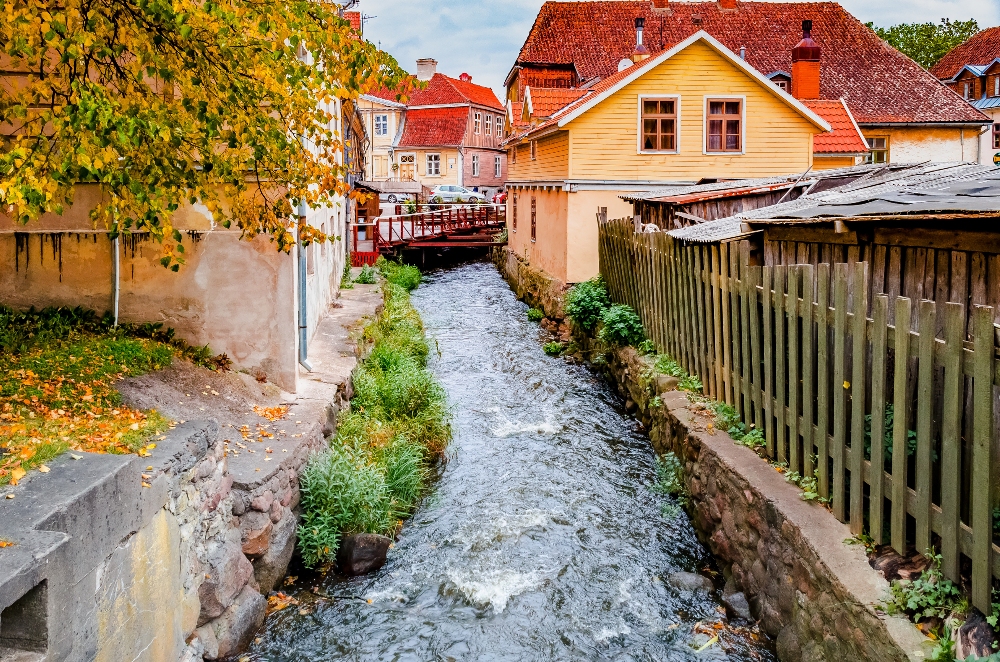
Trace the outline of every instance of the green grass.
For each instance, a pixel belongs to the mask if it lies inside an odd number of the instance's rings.
[[[450,418],[443,389],[425,367],[429,350],[419,315],[412,306],[405,286],[419,282],[406,267],[388,262],[380,268],[387,281],[383,285],[385,303],[381,315],[365,329],[363,339],[373,347],[367,359],[356,371],[353,379],[355,392],[350,410],[339,415],[337,433],[328,450],[311,458],[301,478],[303,518],[299,534],[299,547],[308,568],[333,560],[342,535],[366,532],[392,535],[414,508],[424,492],[432,465],[441,460],[451,435]]]
[[[540,322],[544,317],[544,312],[537,308],[530,308],[527,312],[527,317],[529,321],[536,322]]]
[[[411,291],[421,284],[422,276],[420,271],[417,267],[410,265],[406,265],[401,262],[394,262],[380,256],[376,262],[376,266],[379,270],[386,281],[402,288],[407,291]]]

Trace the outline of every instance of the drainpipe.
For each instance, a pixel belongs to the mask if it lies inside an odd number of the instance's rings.
[[[120,280],[120,236],[116,235],[112,241],[113,261],[113,310],[114,326],[117,327],[119,323]]]
[[[299,297],[299,364],[308,372],[312,372],[313,368],[308,360],[308,303],[307,280],[307,263],[306,248],[300,239],[297,246]],[[299,202],[299,224],[305,224],[308,211],[308,206],[304,199]]]

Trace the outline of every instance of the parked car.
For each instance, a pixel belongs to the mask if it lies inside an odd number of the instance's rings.
[[[463,202],[470,202],[474,200],[481,202],[486,202],[486,196],[457,185],[438,185],[432,190],[431,199],[438,198],[443,202],[456,202],[460,200]]]
[[[494,195],[492,199],[493,204],[505,204],[507,200],[507,192],[502,189],[497,191]]]
[[[380,199],[386,203],[393,204],[403,203],[413,198],[410,194],[402,193],[381,194]]]

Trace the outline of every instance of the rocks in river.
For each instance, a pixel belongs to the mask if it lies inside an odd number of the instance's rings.
[[[667,576],[667,582],[681,591],[694,592],[700,591],[711,592],[714,587],[710,579],[698,574],[686,572],[677,572]]]
[[[387,552],[392,540],[382,535],[364,533],[346,537],[342,540],[337,553],[337,563],[341,572],[350,575],[363,575],[381,568],[385,564]]]
[[[730,618],[751,621],[752,617],[749,603],[744,593],[740,592],[733,592],[735,593],[723,596],[723,602],[727,610],[727,614]]]

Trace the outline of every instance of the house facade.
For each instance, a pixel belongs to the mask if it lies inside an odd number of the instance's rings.
[[[622,70],[583,90],[547,95],[527,86],[522,109],[530,107],[548,115],[545,119],[531,118],[526,128],[509,139],[510,167],[508,210],[509,249],[519,257],[563,282],[575,283],[598,274],[597,213],[613,218],[632,215],[631,206],[620,197],[641,190],[694,184],[707,178],[730,179],[803,173],[813,166],[813,138],[833,128],[821,116],[775,85],[705,31],[700,31],[654,57],[636,57],[638,63],[623,64]],[[560,96],[576,100],[555,111],[538,101]]]
[[[981,31],[951,51],[932,68],[931,72],[974,107],[989,117],[991,122],[973,141],[977,144],[975,160],[982,164],[1000,163],[1000,26]]]
[[[507,156],[502,144],[507,122],[507,111],[491,89],[473,83],[468,73],[454,79],[436,71],[437,61],[426,59],[417,62],[417,77],[427,85],[406,99],[390,90],[363,97],[359,103],[372,139],[366,180],[377,183],[390,181],[417,182],[429,189],[439,185],[457,185],[491,194],[502,187],[507,175]]]

